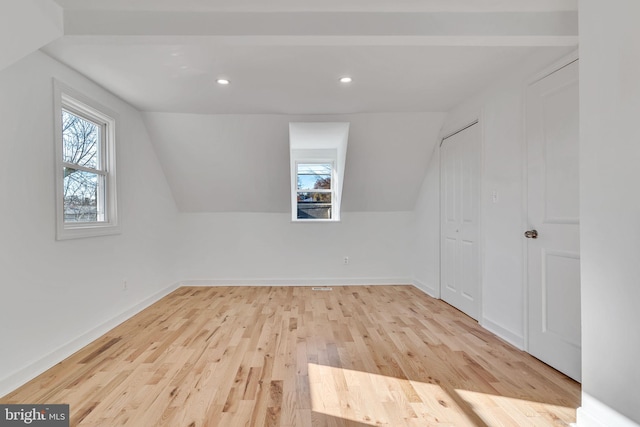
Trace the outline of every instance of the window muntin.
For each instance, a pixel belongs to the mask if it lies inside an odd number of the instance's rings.
[[[333,219],[333,210],[334,190],[332,187],[333,167],[333,163],[327,162],[319,162],[317,163],[305,162],[296,163],[296,178],[297,186],[296,190],[297,210],[297,214],[296,218],[299,220],[329,220]]]
[[[117,206],[115,172],[115,114],[59,82],[55,80],[54,85],[55,104],[56,178],[56,216],[57,220],[56,235],[57,239],[63,239],[94,236],[119,233],[117,218]]]

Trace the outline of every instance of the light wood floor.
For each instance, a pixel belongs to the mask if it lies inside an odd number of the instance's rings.
[[[579,384],[493,336],[457,310],[408,286],[333,287],[333,291],[313,291],[308,287],[242,287],[180,288],[27,384],[1,399],[1,403],[70,403],[71,426],[191,427],[208,426],[434,426],[562,426],[574,421],[580,394]]]

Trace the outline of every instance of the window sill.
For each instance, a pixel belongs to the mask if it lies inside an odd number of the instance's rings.
[[[85,225],[62,226],[57,229],[56,240],[65,240],[86,238],[93,237],[122,234],[119,225],[107,224],[98,225],[94,224],[87,224]]]
[[[340,219],[292,219],[291,222],[294,223],[333,223],[340,222]]]

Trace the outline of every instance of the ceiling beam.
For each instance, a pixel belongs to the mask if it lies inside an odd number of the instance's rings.
[[[448,12],[422,13],[320,12],[294,12],[276,13],[128,11],[82,10],[66,10],[65,15],[65,35],[72,36],[138,37],[147,42],[157,38],[194,37],[206,37],[215,43],[230,44],[297,46],[304,45],[326,46],[359,45],[392,46],[396,45],[435,46],[575,46],[578,41],[578,19],[576,11],[536,12],[454,13]]]
[[[528,12],[578,10],[578,0],[419,0],[314,0],[187,0],[55,0],[67,10],[132,10],[193,11],[204,12],[208,11],[227,12],[380,12]]]

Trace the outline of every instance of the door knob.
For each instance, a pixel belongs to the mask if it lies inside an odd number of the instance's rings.
[[[538,235],[538,234],[537,230],[533,229],[535,230],[530,230],[525,232],[524,235],[527,238],[537,239]]]

